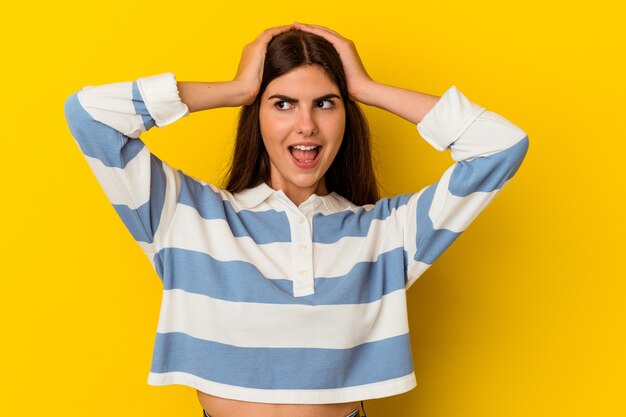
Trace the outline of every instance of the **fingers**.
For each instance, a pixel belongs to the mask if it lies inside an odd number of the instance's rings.
[[[286,25],[269,28],[265,30],[258,36],[256,40],[265,44],[269,43],[273,37],[281,33],[294,29],[294,25],[293,24],[289,25]]]
[[[293,23],[295,28],[315,34],[321,36],[330,42],[335,46],[341,42],[349,43],[351,41],[345,38],[335,31],[326,27],[317,25],[304,24],[300,23]]]
[[[320,36],[332,44],[340,57],[346,76],[348,91],[350,98],[357,101],[362,101],[362,96],[361,91],[365,91],[367,87],[372,81],[363,64],[353,41],[345,38],[333,30],[323,26],[294,23],[295,28],[301,30]]]
[[[285,25],[269,28],[260,33],[253,43],[260,43],[266,45],[271,41],[273,37],[281,33],[296,29],[307,31],[323,37],[337,47],[341,42],[350,43],[351,41],[341,36],[340,34],[333,30],[323,26],[299,23],[294,23],[289,25]]]
[[[342,36],[338,33],[335,31],[329,28],[319,25],[308,24],[300,23],[294,23],[294,26],[299,27],[306,29],[316,30],[328,32],[335,35],[336,36],[342,38]]]

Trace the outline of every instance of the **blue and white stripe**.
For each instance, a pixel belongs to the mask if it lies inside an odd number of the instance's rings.
[[[224,398],[275,403],[332,403],[384,397],[407,391],[415,386],[406,307],[406,290],[455,240],[504,187],[520,167],[528,148],[527,134],[502,117],[470,102],[452,86],[418,126],[421,136],[439,150],[450,149],[454,162],[437,182],[418,191],[358,207],[336,194],[313,196],[299,207],[265,184],[234,195],[172,168],[151,153],[138,136],[153,126],[163,127],[190,113],[179,97],[174,74],[167,73],[130,82],[85,88],[70,96],[64,105],[71,132],[118,215],[150,259],[163,283],[163,295],[149,384],[184,384]]]

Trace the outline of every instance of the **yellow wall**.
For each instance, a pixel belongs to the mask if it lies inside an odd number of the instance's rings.
[[[478,103],[505,116],[528,132],[531,145],[523,167],[503,192],[408,293],[417,388],[399,396],[365,402],[369,417],[414,416],[626,416],[625,304],[624,135],[620,129],[625,115],[624,94],[624,11],[605,0],[584,4],[530,0],[513,4],[501,0],[374,2],[245,2],[127,1],[107,2],[16,2],[3,8],[0,27],[2,38],[2,146],[1,159],[2,285],[0,289],[1,363],[0,416],[28,416],[44,410],[46,416],[197,416],[201,411],[192,388],[179,386],[155,387],[146,385],[160,302],[160,280],[106,199],[66,127],[63,111],[64,98],[83,86],[130,80],[171,70],[180,81],[227,80],[234,75],[242,47],[266,27],[298,21],[324,24],[355,41],[370,75],[382,82],[440,95],[452,84]],[[216,182],[229,154],[236,110],[222,109],[195,114],[163,129],[153,129],[142,137],[156,155],[192,175]],[[414,191],[432,182],[452,163],[448,152],[438,153],[418,137],[415,126],[378,109],[366,108],[375,136],[380,176],[387,195]]]

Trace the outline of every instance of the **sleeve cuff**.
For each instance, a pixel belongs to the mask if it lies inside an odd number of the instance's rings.
[[[485,111],[485,108],[471,102],[454,86],[451,86],[441,97],[435,105],[424,117],[421,122],[417,124],[417,129],[421,136],[436,149],[442,151],[446,149],[461,136],[464,132],[481,113]]]
[[[181,101],[174,73],[168,72],[161,74],[137,79],[138,87],[147,109],[150,114],[159,128],[168,125],[189,114],[189,108]]]

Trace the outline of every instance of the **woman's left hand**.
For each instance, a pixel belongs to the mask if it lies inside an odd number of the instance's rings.
[[[368,74],[357,52],[354,42],[341,36],[336,32],[323,26],[294,23],[294,28],[315,34],[324,38],[334,46],[340,56],[346,77],[347,81],[347,86],[350,99],[362,102],[368,104],[364,99],[368,88],[374,82]]]

